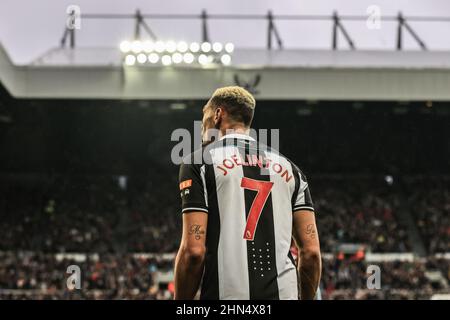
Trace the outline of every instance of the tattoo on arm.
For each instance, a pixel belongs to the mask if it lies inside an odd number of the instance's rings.
[[[314,224],[308,224],[306,227],[306,233],[309,237],[310,240],[314,240],[316,236],[316,232],[315,229]]]
[[[196,240],[200,240],[202,235],[206,234],[205,233],[205,231],[201,229],[201,225],[200,225],[195,224],[190,226],[188,234],[190,235],[194,235],[194,236]]]

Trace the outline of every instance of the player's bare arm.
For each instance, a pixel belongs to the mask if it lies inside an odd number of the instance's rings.
[[[189,300],[194,299],[199,287],[203,273],[206,249],[205,245],[207,224],[207,214],[203,212],[190,212],[183,215],[183,228],[182,239],[175,263],[175,294],[174,298],[178,300]]]
[[[319,238],[315,218],[314,212],[307,210],[300,210],[295,212],[294,211],[293,222],[293,235],[299,249],[299,256],[298,271],[300,280],[301,296],[301,300],[310,300],[314,299],[320,281],[321,273],[321,258]]]

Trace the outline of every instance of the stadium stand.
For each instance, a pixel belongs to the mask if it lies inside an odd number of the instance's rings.
[[[67,52],[61,49],[30,68],[22,68],[6,63],[6,52],[0,46],[0,78],[16,97],[0,86],[0,233],[0,299],[171,299],[173,295],[173,260],[181,237],[180,204],[177,178],[178,167],[171,162],[170,155],[175,142],[170,139],[173,129],[186,128],[192,132],[193,121],[200,119],[205,94],[218,82],[216,75],[206,78],[202,70],[193,70],[189,75],[192,79],[177,87],[178,77],[168,77],[164,86],[154,80],[165,74],[163,70],[144,72],[109,67],[109,61],[97,61],[103,68],[77,68],[76,59],[70,72],[62,73],[58,66],[65,64]],[[292,53],[280,51],[274,66],[260,71],[264,80],[259,88],[255,128],[280,128],[280,151],[300,165],[307,176],[315,204],[323,254],[322,299],[431,299],[439,295],[450,296],[450,135],[447,81],[448,54],[436,52],[410,52],[399,55],[392,52],[370,53],[355,51],[342,52],[339,59],[331,52],[299,52]],[[80,265],[83,275],[82,290],[66,290],[67,265]],[[366,289],[368,265],[378,265],[382,272],[382,287],[378,290]],[[265,62],[269,52],[253,52],[236,56],[238,62],[253,56]],[[276,70],[287,62],[293,68],[319,67],[296,73]],[[73,56],[96,56],[94,50],[78,55],[79,49]],[[225,69],[223,78],[232,79],[235,74]],[[295,84],[279,90],[282,81]],[[87,80],[81,85],[72,85],[81,78]],[[245,69],[243,78],[255,75]],[[432,95],[437,101],[427,100]]]

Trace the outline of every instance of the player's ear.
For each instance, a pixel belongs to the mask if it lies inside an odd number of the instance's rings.
[[[223,112],[224,112],[223,108],[220,107],[216,108],[216,109],[214,113],[214,124],[217,126],[222,120],[223,116]]]

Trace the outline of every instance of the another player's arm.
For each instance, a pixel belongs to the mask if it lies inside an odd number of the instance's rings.
[[[183,232],[180,247],[176,258],[175,267],[175,299],[180,300],[180,299],[189,300],[194,298],[199,288],[203,272],[206,248],[205,246],[207,223],[207,213],[201,212],[192,212],[183,214]]]
[[[299,249],[299,259],[298,270],[300,278],[301,296],[301,300],[310,300],[314,299],[320,281],[321,273],[321,257],[319,239],[318,233],[315,220],[314,212],[309,210],[298,210],[293,213],[293,235]]]

